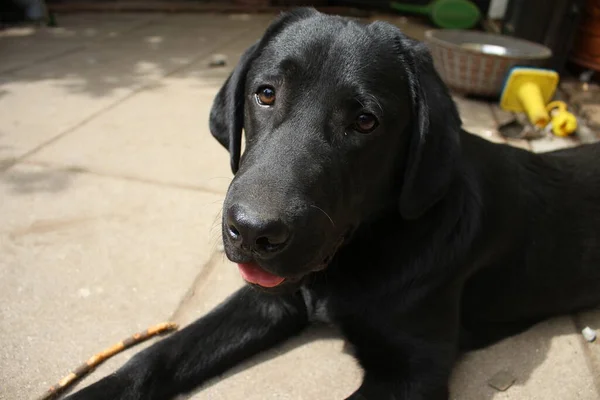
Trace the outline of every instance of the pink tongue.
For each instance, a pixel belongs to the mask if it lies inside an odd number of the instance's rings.
[[[250,264],[238,264],[238,268],[244,280],[248,282],[260,285],[260,286],[269,288],[277,286],[283,282],[285,278],[277,276],[266,271],[258,266],[257,264],[252,263]]]

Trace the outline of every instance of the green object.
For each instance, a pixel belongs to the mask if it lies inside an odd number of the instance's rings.
[[[54,13],[49,13],[47,26],[52,27],[56,27],[58,26],[55,15]]]
[[[479,8],[470,1],[466,0],[435,0],[427,5],[419,5],[391,2],[390,6],[397,11],[426,15],[430,18],[433,23],[439,27],[447,29],[469,29],[475,26],[479,22],[481,15]]]

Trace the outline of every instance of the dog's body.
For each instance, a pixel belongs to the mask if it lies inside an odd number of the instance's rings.
[[[448,397],[447,381],[459,348],[479,347],[516,333],[541,319],[600,304],[600,145],[591,145],[539,155],[486,141],[461,130],[457,111],[423,47],[385,23],[366,26],[303,9],[283,16],[273,23],[261,41],[247,51],[215,100],[211,116],[211,132],[230,150],[235,177],[224,204],[223,233],[227,257],[238,263],[244,279],[263,289],[246,286],[215,310],[188,327],[141,352],[116,373],[73,395],[72,399],[166,399],[188,391],[239,362],[300,332],[313,320],[323,320],[338,326],[352,345],[365,372],[364,382],[350,399],[444,399]],[[240,161],[242,127],[246,133],[246,150]]]

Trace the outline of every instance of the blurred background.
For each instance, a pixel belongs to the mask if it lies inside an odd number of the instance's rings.
[[[533,66],[551,69],[566,78],[573,78],[581,83],[585,93],[577,92],[580,87],[567,84],[561,86],[570,102],[572,108],[588,121],[597,109],[595,93],[590,93],[589,83],[597,82],[600,68],[600,3],[596,0],[411,0],[397,2],[380,0],[224,0],[220,1],[210,0],[145,1],[141,0],[1,0],[0,23],[6,26],[32,21],[50,26],[60,26],[58,15],[81,12],[104,13],[108,12],[203,13],[235,13],[268,14],[300,6],[313,6],[324,12],[370,19],[403,15],[415,23],[405,26],[417,39],[428,40],[436,59],[436,66],[449,87],[464,94],[488,97],[499,97],[511,68],[515,66]],[[437,32],[426,38],[424,31],[428,28],[470,30],[471,34]],[[459,76],[451,71],[461,67],[461,56],[470,66],[470,71]],[[539,44],[546,48],[527,47],[526,43],[511,39],[520,39]],[[496,37],[473,34],[473,32],[496,33]],[[514,127],[508,127],[507,135],[524,134],[514,132]],[[414,32],[413,25],[421,25],[421,32]]]

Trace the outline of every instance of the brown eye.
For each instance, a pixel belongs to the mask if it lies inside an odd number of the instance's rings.
[[[362,114],[357,117],[354,123],[353,128],[357,131],[361,133],[369,133],[375,129],[378,125],[378,122],[375,116],[371,114]]]
[[[272,87],[266,86],[260,87],[256,94],[256,100],[259,105],[264,106],[270,106],[274,104],[276,96],[275,95],[275,91]]]

